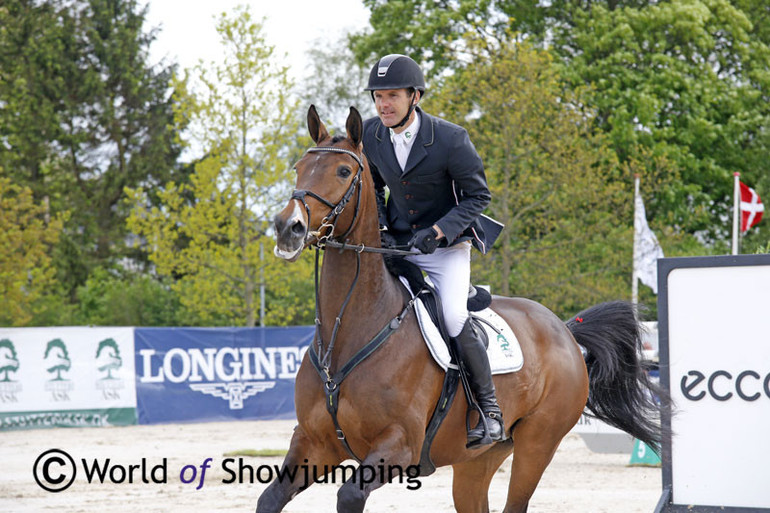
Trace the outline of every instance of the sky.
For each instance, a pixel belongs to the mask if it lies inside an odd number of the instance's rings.
[[[148,26],[161,28],[156,40],[151,47],[151,62],[157,62],[164,58],[178,63],[181,68],[189,68],[197,64],[199,59],[206,61],[217,60],[219,41],[215,27],[215,18],[223,12],[231,12],[237,5],[248,5],[255,20],[266,17],[265,28],[267,42],[275,46],[277,55],[286,54],[292,77],[298,80],[305,77],[304,69],[307,65],[306,53],[315,39],[334,40],[346,32],[359,30],[368,26],[369,13],[360,0],[338,0],[323,2],[316,0],[147,0],[149,8],[146,22]]]

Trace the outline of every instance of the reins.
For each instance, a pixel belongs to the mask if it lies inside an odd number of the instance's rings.
[[[410,251],[390,248],[381,248],[366,246],[363,244],[354,244],[347,242],[340,242],[333,240],[328,240],[323,243],[323,246],[338,249],[341,251],[348,250],[356,251],[358,253],[366,252],[397,256],[406,256],[413,255],[416,254]]]

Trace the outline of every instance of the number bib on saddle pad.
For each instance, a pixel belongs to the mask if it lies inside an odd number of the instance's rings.
[[[481,320],[476,322],[476,326],[484,329],[489,341],[487,352],[489,358],[492,374],[501,374],[518,371],[523,367],[523,355],[518,340],[509,325],[495,312],[490,307],[477,312],[472,312],[471,316]],[[418,298],[415,302],[415,310],[422,335],[432,356],[439,366],[446,371],[450,363],[450,354],[445,342],[422,301]],[[401,278],[402,283],[410,290],[409,286],[405,279]]]

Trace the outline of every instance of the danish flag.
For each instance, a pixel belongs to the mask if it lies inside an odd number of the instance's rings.
[[[759,196],[754,189],[740,181],[740,191],[741,199],[740,203],[741,219],[741,232],[745,232],[755,225],[759,223],[762,218],[764,210],[764,206]]]

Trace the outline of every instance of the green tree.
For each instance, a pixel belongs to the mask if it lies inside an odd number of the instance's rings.
[[[79,86],[75,79],[78,59],[75,22],[58,3],[29,0],[8,0],[0,6],[0,102],[0,164],[17,184],[30,187],[38,199],[50,194],[48,183],[51,168],[59,157],[52,143],[63,138],[63,128],[59,119],[67,97],[77,98]]]
[[[351,47],[360,64],[373,65],[377,57],[392,53],[405,53],[421,63],[429,76],[438,76],[448,68],[453,68],[466,61],[458,57],[466,56],[467,47],[464,43],[464,36],[469,33],[484,37],[489,41],[506,41],[512,15],[531,2],[513,2],[501,0],[442,0],[438,1],[418,0],[403,0],[396,2],[377,0],[363,0],[364,5],[371,11],[370,20],[372,30],[363,31],[351,37]]]
[[[0,167],[0,296],[0,325],[11,326],[24,326],[32,324],[52,306],[46,299],[46,295],[57,287],[56,274],[50,255],[51,249],[56,243],[62,229],[63,216],[56,216],[49,220],[46,204],[35,204],[32,192],[29,188],[16,185],[8,177],[4,176]]]
[[[608,9],[599,6],[577,16],[572,39],[581,52],[570,60],[568,72],[573,83],[591,83],[596,90],[591,100],[598,110],[597,125],[610,135],[616,152],[624,162],[634,148],[641,145],[668,156],[681,171],[682,186],[659,192],[649,207],[652,214],[673,212],[675,224],[690,232],[700,231],[714,240],[729,239],[729,224],[719,221],[731,211],[732,172],[740,171],[750,177],[759,176],[768,147],[765,134],[770,118],[770,106],[766,100],[770,84],[768,72],[768,47],[750,38],[751,22],[726,0],[673,0],[639,8]]]
[[[107,267],[131,255],[126,246],[124,187],[164,183],[180,173],[175,164],[179,154],[169,85],[174,67],[148,64],[149,47],[156,34],[143,28],[147,6],[141,8],[136,0],[93,0],[57,1],[9,0],[0,7],[0,137],[0,162],[17,184],[30,186],[38,200],[48,199],[52,213],[71,211],[55,253],[60,280],[73,301],[77,287],[83,284],[91,270],[100,266]]]
[[[611,144],[621,163],[627,163],[642,151],[669,162],[681,178],[653,191],[647,206],[651,217],[662,217],[679,231],[696,234],[709,245],[695,250],[700,253],[727,247],[731,201],[731,172],[738,171],[762,193],[769,197],[770,175],[763,170],[770,143],[768,130],[770,63],[770,34],[767,5],[763,0],[669,0],[657,2],[646,0],[566,0],[507,2],[492,0],[463,0],[456,2],[430,2],[422,0],[395,2],[364,1],[370,9],[372,29],[352,38],[353,49],[359,60],[371,60],[374,55],[396,51],[406,52],[424,63],[434,81],[478,58],[490,58],[489,52],[505,43],[507,30],[514,29],[524,38],[553,51],[564,68],[561,76],[570,83],[567,89],[590,84],[592,93],[583,100],[596,109],[593,128],[609,134]],[[747,237],[747,248],[768,238],[770,229],[764,226]],[[486,41],[481,53],[462,38],[470,32]]]
[[[77,291],[78,307],[71,319],[76,324],[103,326],[174,326],[180,323],[180,303],[178,295],[169,285],[169,279],[163,280],[157,279],[149,273],[140,273],[119,268],[111,269],[97,268],[90,275],[85,284],[79,287]]]
[[[127,208],[124,204],[124,187],[157,185],[172,179],[179,180],[176,162],[181,150],[177,140],[178,124],[174,123],[173,100],[169,87],[174,70],[173,66],[153,66],[148,63],[149,47],[155,37],[154,31],[144,32],[144,25],[147,6],[142,7],[134,0],[89,0],[77,19],[86,43],[81,59],[88,63],[88,88],[83,102],[68,111],[69,115],[64,121],[69,137],[67,152],[71,155],[68,170],[75,178],[68,188],[69,200],[91,205],[89,209],[79,209],[73,220],[78,223],[78,232],[70,232],[77,246],[91,249],[84,256],[93,262],[92,266],[108,265],[130,254],[125,248]]]
[[[583,107],[581,92],[569,93],[562,90],[559,75],[550,55],[529,45],[510,42],[497,49],[483,48],[490,59],[478,58],[446,81],[444,87],[427,97],[426,108],[464,125],[483,159],[492,196],[489,213],[507,226],[492,253],[473,261],[475,281],[491,284],[496,294],[525,296],[540,301],[560,314],[571,314],[591,303],[630,295],[632,232],[625,219],[631,219],[631,203],[627,188],[631,182],[624,179],[613,153],[603,138],[590,132],[590,119],[596,113]],[[469,49],[486,44],[483,40],[470,39],[465,42]]]
[[[189,121],[189,145],[205,154],[197,163],[189,184],[168,183],[156,190],[161,206],[148,206],[149,191],[142,188],[127,191],[135,206],[129,218],[129,228],[146,240],[146,247],[159,275],[174,277],[173,289],[178,293],[184,312],[183,323],[197,325],[256,325],[260,308],[259,289],[264,280],[267,297],[283,297],[296,280],[310,281],[309,264],[290,267],[272,256],[273,241],[269,235],[275,210],[287,202],[290,150],[298,129],[297,105],[290,100],[289,93],[292,85],[273,48],[264,41],[262,23],[253,21],[248,9],[238,8],[230,18],[223,13],[217,24],[224,56],[223,63],[195,67],[186,93],[179,97],[178,117]],[[267,323],[282,324],[303,317],[306,323],[311,306],[312,289],[275,309],[269,301],[265,306]]]

